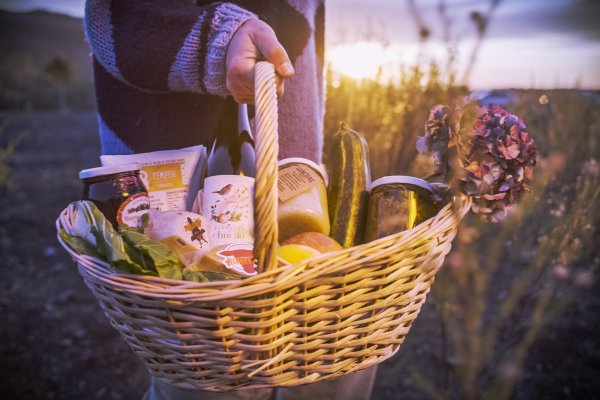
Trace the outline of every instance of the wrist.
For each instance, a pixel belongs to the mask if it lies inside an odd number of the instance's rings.
[[[259,20],[256,15],[236,5],[229,3],[224,3],[217,8],[213,19],[209,21],[211,31],[208,42],[206,58],[204,83],[207,93],[224,96],[228,94],[226,86],[226,66],[227,52],[232,39],[239,30],[248,22],[254,20]]]

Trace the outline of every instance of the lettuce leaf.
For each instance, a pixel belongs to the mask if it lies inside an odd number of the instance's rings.
[[[96,240],[90,229],[94,218],[92,209],[97,208],[95,204],[89,201],[78,201],[75,206],[75,216],[71,228],[71,230],[75,236],[84,240],[94,247],[96,246]],[[101,218],[104,218],[103,214]]]
[[[238,275],[225,272],[215,271],[205,271],[201,273],[203,273],[209,281],[213,281],[234,280],[238,280],[242,279],[242,277]]]
[[[150,267],[157,271],[159,277],[181,280],[183,278],[178,258],[172,250],[165,244],[159,241],[151,239],[149,237],[126,225],[121,225],[118,230],[122,236],[127,247],[127,251],[131,258],[145,266]]]
[[[243,278],[238,275],[232,274],[224,272],[216,271],[193,271],[186,268],[183,271],[183,279],[187,281],[198,282],[220,281],[229,280],[238,280]]]
[[[209,281],[205,275],[201,272],[197,271],[193,271],[186,268],[184,268],[183,273],[183,280],[187,281],[196,282],[207,282]]]
[[[86,240],[78,236],[71,235],[67,233],[63,230],[59,231],[61,237],[69,247],[77,253],[94,257],[104,259],[104,258],[97,250],[95,246],[91,244]]]
[[[122,238],[100,211],[95,204],[89,201],[81,201],[76,204],[76,214],[73,226],[73,232],[82,239],[90,244],[102,258],[106,260],[114,267],[122,271],[132,273],[157,276],[158,275],[153,265],[145,262],[131,246],[124,242]]]
[[[105,260],[118,270],[129,273],[164,277],[165,278],[197,282],[221,281],[226,280],[240,280],[241,276],[218,271],[193,271],[186,268],[182,270],[180,262],[175,253],[165,244],[159,241],[151,239],[141,230],[121,224],[116,231],[92,201],[79,201],[76,206],[76,214],[72,228],[73,236],[61,230],[61,238],[76,252]],[[149,222],[146,217],[143,226]]]

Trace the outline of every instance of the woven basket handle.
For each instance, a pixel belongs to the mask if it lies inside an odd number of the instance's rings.
[[[256,63],[254,76],[255,128],[255,134],[256,168],[254,202],[255,210],[255,239],[254,250],[258,263],[258,273],[277,268],[278,233],[277,216],[277,208],[278,202],[277,191],[278,168],[277,164],[278,150],[278,113],[274,65],[265,61]]]

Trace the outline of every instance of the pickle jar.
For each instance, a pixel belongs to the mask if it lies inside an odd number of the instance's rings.
[[[386,176],[376,180],[370,185],[365,238],[367,242],[410,229],[432,217],[439,211],[440,205],[434,201],[433,196],[434,192],[433,187],[426,181],[412,176]]]
[[[289,158],[279,161],[278,198],[279,196],[278,213],[279,241],[281,242],[301,232],[318,232],[328,235],[330,231],[330,225],[328,212],[325,174],[320,166],[310,160],[302,158]]]
[[[140,166],[136,163],[119,165],[93,168],[80,171],[79,176],[84,186],[82,199],[92,201],[115,228],[122,223],[134,227],[141,226],[141,216],[149,211],[150,205],[147,191],[140,177]]]

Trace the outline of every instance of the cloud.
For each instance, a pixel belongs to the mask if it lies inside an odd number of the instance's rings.
[[[326,18],[327,40],[331,44],[364,40],[378,40],[383,42],[406,43],[415,43],[418,39],[417,27],[407,14],[405,1],[383,1],[379,0],[371,2],[356,0],[326,0]]]
[[[595,40],[600,39],[600,25],[597,21],[600,17],[600,2],[593,0],[541,1],[534,1],[529,3],[513,1],[501,3],[497,14],[492,17],[489,35],[495,37],[520,37],[543,36],[549,34],[570,34],[585,40]]]
[[[600,40],[600,0],[503,0],[492,17],[488,37],[503,38],[521,38],[545,36],[549,33],[571,35],[584,40]],[[398,43],[418,43],[418,28],[410,13],[405,1],[376,0],[371,2],[355,0],[328,0],[327,5],[327,23],[329,40],[333,42],[359,40],[370,34],[380,39]],[[447,10],[452,22],[452,29],[460,41],[475,36],[475,28],[469,17],[470,12],[477,11],[485,13],[489,7],[489,1],[481,0],[447,0]],[[444,29],[437,8],[438,0],[415,1],[423,20],[432,33],[432,40],[440,40]]]
[[[551,87],[555,85],[570,87],[576,79],[580,79],[584,87],[600,87],[600,25],[600,0],[502,0],[500,6],[495,10],[487,37],[484,41],[471,81],[475,87],[542,86]],[[443,62],[445,55],[445,47],[442,41],[443,28],[437,7],[439,0],[415,0],[423,20],[432,33],[431,39],[423,47],[419,47],[418,28],[408,9],[406,1],[394,0],[327,0],[327,36],[329,48],[341,42],[350,43],[359,40],[365,40],[365,34],[370,31],[375,37],[370,39],[389,43],[391,49],[398,52],[402,62],[409,64],[419,60],[420,55]],[[452,20],[452,31],[457,40],[459,69],[464,67],[476,39],[476,29],[468,17],[472,11],[487,12],[490,0],[446,0],[448,14]]]

